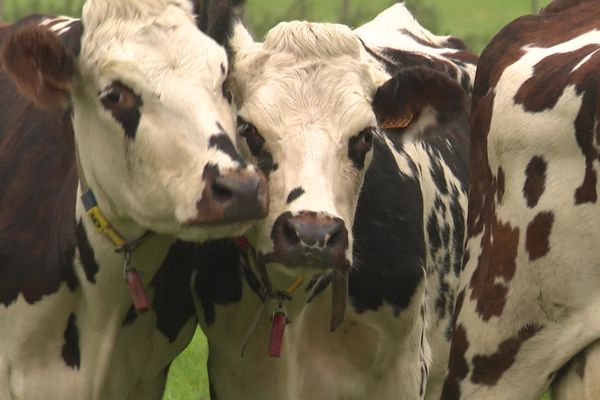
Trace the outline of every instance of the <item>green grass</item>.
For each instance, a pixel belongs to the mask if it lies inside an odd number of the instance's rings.
[[[451,34],[462,38],[468,42],[475,50],[480,51],[499,30],[509,22],[519,16],[532,13],[532,2],[528,0],[462,0],[458,1],[438,0],[429,0],[437,12],[437,31],[441,34]],[[548,4],[550,0],[539,0],[537,4],[538,8]]]
[[[163,400],[206,400],[210,399],[206,364],[208,353],[206,340],[200,329],[197,329],[196,333],[190,344],[186,349],[173,363],[170,369],[169,376],[165,393]]]
[[[450,34],[463,38],[476,51],[480,51],[501,28],[516,17],[531,13],[534,7],[531,0],[407,0],[408,6],[414,10],[423,25],[437,34]],[[253,28],[257,37],[261,38],[268,29],[281,20],[303,19],[327,22],[343,22],[353,26],[357,26],[369,20],[395,1],[388,0],[353,1],[348,18],[342,18],[341,1],[303,0],[247,0],[248,8],[248,21]],[[550,0],[537,0],[537,8],[547,5]]]
[[[407,0],[408,5],[414,10],[422,23],[434,33],[456,35],[466,40],[474,51],[480,51],[495,33],[508,22],[518,16],[530,13],[533,8],[533,3],[537,3],[538,8],[547,4],[549,0],[460,0]],[[379,12],[395,2],[394,0],[371,0],[367,1],[353,0],[348,16],[342,16],[342,1],[302,0],[246,0],[248,7],[247,21],[259,38],[271,27],[281,20],[302,19],[332,22],[343,22],[353,26],[357,26],[371,19]],[[3,20],[12,21],[33,11],[55,14],[79,15],[83,0],[5,0]]]

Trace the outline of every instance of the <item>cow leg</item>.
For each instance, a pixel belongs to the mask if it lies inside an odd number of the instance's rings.
[[[600,399],[600,380],[597,379],[600,375],[600,340],[590,345],[583,351],[574,357],[565,367],[564,371],[555,381],[552,386],[551,395],[552,400],[591,400]]]

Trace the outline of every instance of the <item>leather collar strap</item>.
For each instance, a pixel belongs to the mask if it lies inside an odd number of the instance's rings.
[[[146,232],[139,238],[131,242],[127,242],[119,232],[113,227],[110,224],[99,208],[94,194],[87,184],[83,171],[80,159],[79,151],[76,144],[76,162],[77,170],[81,192],[81,200],[87,215],[90,219],[98,232],[104,236],[116,247],[115,251],[124,255],[125,260],[123,272],[125,280],[128,285],[129,292],[135,308],[138,313],[142,313],[148,310],[149,306],[149,302],[141,280],[141,272],[136,270],[131,263],[131,257],[134,250],[141,244],[152,236],[152,232]]]
[[[243,356],[248,341],[255,329],[270,300],[277,300],[278,308],[273,311],[271,336],[269,344],[269,356],[279,358],[285,325],[288,321],[284,306],[284,301],[292,299],[292,294],[304,283],[304,277],[299,277],[284,291],[274,291],[266,269],[266,264],[263,259],[250,244],[245,237],[235,238],[234,242],[243,254],[243,266],[254,276],[254,269],[259,273],[260,287],[257,293],[262,302],[243,340],[241,354]],[[315,284],[307,302],[310,303],[330,282],[332,285],[332,302],[330,326],[330,332],[335,331],[344,320],[348,295],[348,268],[333,269],[321,277]]]
[[[285,291],[270,292],[264,300],[261,296],[262,302],[252,322],[248,331],[245,336],[242,344],[241,355],[243,357],[247,343],[250,337],[255,330],[262,315],[267,306],[269,300],[276,300],[277,306],[272,315],[272,325],[271,334],[269,342],[268,353],[270,357],[279,357],[280,355],[285,326],[288,322],[287,313],[284,306],[284,301],[292,299],[293,293],[299,289],[306,279],[302,276],[295,279]]]

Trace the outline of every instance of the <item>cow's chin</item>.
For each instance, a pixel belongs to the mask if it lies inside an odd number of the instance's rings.
[[[239,222],[223,224],[198,225],[194,226],[185,226],[174,235],[179,239],[191,242],[201,242],[226,238],[236,238],[244,235],[247,230],[251,227],[252,222],[248,221],[249,222]]]
[[[279,277],[293,279],[300,277],[304,277],[308,280],[331,273],[335,270],[348,271],[351,261],[344,259],[343,263],[339,264],[321,262],[318,260],[313,261],[309,260],[304,260],[303,262],[297,263],[290,262],[283,259],[281,260],[274,260],[270,262],[265,262],[266,270],[270,278],[276,279]]]
[[[289,265],[281,262],[266,263],[266,269],[270,276],[273,275],[278,275],[294,279],[298,277],[303,277],[307,278],[328,273],[333,269],[331,265],[327,266],[323,265]]]

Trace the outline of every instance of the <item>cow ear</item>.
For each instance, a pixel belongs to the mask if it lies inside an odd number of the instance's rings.
[[[19,90],[31,101],[39,107],[46,109],[67,108],[70,103],[70,93],[71,81],[75,73],[75,53],[78,53],[82,30],[80,26],[75,29],[76,35],[67,35],[62,38],[44,26],[31,25],[23,27],[19,27],[5,37],[0,56],[3,69],[16,85]]]
[[[433,113],[438,122],[443,124],[460,115],[466,109],[468,96],[459,84],[444,74],[429,68],[421,67],[411,67],[402,69],[394,76],[381,85],[377,90],[372,103],[373,109],[380,127],[386,129],[402,129],[417,125],[420,120],[425,119],[428,112]]]
[[[228,44],[228,49],[230,61],[230,69],[232,72],[228,79],[229,87],[233,94],[237,106],[241,107],[241,102],[246,96],[245,94],[247,83],[253,81],[254,76],[260,68],[255,56],[259,53],[263,43],[255,42],[248,31],[241,22],[236,22],[234,26],[232,34]]]
[[[196,15],[198,28],[212,38],[221,45],[226,45],[231,34],[234,22],[239,18],[240,11],[244,4],[244,0],[193,0],[194,6],[194,10]]]
[[[233,27],[231,36],[228,42],[228,47],[233,56],[234,56],[244,49],[248,49],[254,47],[256,44],[251,34],[241,22],[236,22]]]

